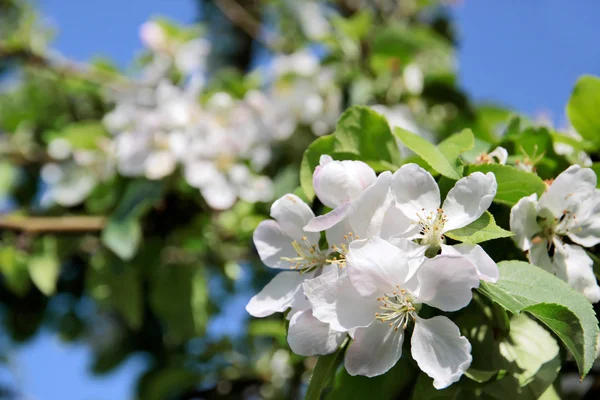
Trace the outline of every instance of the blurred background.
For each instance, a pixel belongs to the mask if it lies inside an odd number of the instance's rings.
[[[387,109],[389,121],[434,138],[470,125],[486,136],[497,134],[497,124],[514,111],[545,124],[567,130],[564,108],[576,79],[583,74],[600,75],[599,25],[600,5],[597,1],[450,1],[132,0],[128,1],[0,0],[0,213],[0,264],[3,274],[0,290],[0,399],[114,399],[293,398],[300,396],[316,360],[293,355],[287,347],[282,316],[252,321],[243,307],[272,275],[255,256],[251,243],[252,228],[267,216],[273,198],[297,188],[301,153],[316,135],[331,133],[338,115],[350,104],[378,105]],[[270,134],[225,155],[242,160],[241,180],[263,189],[255,194],[227,172],[236,192],[194,180],[201,161],[224,162],[223,154],[200,154],[190,162],[170,138],[197,123],[195,106],[185,102],[191,99],[212,115],[209,129],[235,130],[258,118],[256,132],[245,132],[243,136]],[[83,143],[74,136],[107,138],[105,142]],[[142,130],[160,131],[160,138],[133,135]],[[223,148],[230,144],[208,141],[199,146]],[[291,117],[274,105],[300,109]],[[184,141],[183,153],[195,151],[193,144]],[[318,116],[306,111],[318,103]],[[82,171],[94,170],[94,178],[82,175]],[[177,156],[167,159],[163,146]],[[168,121],[152,119],[166,113]],[[317,96],[312,104],[297,104]],[[168,107],[155,99],[169,99]],[[311,56],[293,58],[305,51]]]

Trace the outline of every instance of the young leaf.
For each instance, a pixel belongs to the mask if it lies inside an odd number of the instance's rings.
[[[593,364],[596,354],[596,339],[598,335],[598,322],[591,304],[584,296],[573,289],[565,282],[538,267],[519,261],[503,261],[498,264],[500,271],[500,277],[497,283],[493,284],[482,282],[479,291],[512,313],[518,313],[525,311],[537,318],[555,333],[572,353],[577,363],[582,379],[587,373]]]
[[[546,187],[542,179],[536,175],[516,168],[511,166],[498,164],[487,164],[485,165],[475,165],[469,166],[468,170],[469,174],[478,171],[485,173],[490,172],[494,173],[498,184],[498,189],[495,197],[494,202],[506,204],[510,206],[514,205],[522,198],[537,192],[539,197],[544,192]]]
[[[490,240],[495,239],[513,236],[515,234],[503,229],[497,225],[492,214],[486,211],[481,217],[467,226],[462,228],[447,232],[445,235],[450,238],[465,243],[475,244]]]
[[[600,113],[597,111],[600,110],[600,78],[593,76],[585,75],[578,80],[567,105],[566,110],[569,119],[572,125],[583,138],[595,144],[597,149],[600,144]]]
[[[470,129],[465,129],[460,132],[452,135],[438,144],[438,148],[445,157],[451,162],[456,161],[461,154],[471,149],[475,144],[475,139],[473,134]]]
[[[306,394],[305,400],[321,400],[326,393],[331,390],[331,387],[337,370],[343,360],[343,356],[345,352],[345,346],[343,346],[335,352],[331,354],[319,357],[316,365],[313,371]]]
[[[334,151],[340,153],[349,153],[357,155],[359,160],[366,161],[385,161],[394,164],[400,164],[400,153],[387,121],[384,117],[375,111],[368,107],[362,106],[354,106],[345,111],[338,120],[334,134]]]
[[[407,147],[423,159],[436,171],[442,175],[456,181],[462,177],[462,166],[458,167],[456,161],[457,160],[449,161],[439,148],[420,136],[400,128],[395,128],[394,133],[403,143]]]

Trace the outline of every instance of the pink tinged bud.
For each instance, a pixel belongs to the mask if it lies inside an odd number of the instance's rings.
[[[320,165],[316,167],[313,177],[313,185],[317,196],[322,203],[328,207],[335,208],[344,203],[355,200],[362,192],[376,180],[376,175],[372,168],[363,162],[359,161],[336,161],[327,155],[322,155],[320,161]]]

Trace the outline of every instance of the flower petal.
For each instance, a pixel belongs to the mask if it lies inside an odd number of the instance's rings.
[[[263,263],[269,267],[281,269],[290,269],[290,262],[282,260],[282,257],[291,258],[297,255],[291,243],[292,239],[280,229],[279,224],[272,220],[267,220],[261,222],[254,231],[253,238],[254,244]]]
[[[322,322],[330,324],[332,328],[338,331],[347,331],[359,327],[365,327],[371,324],[375,319],[375,314],[379,308],[379,304],[373,298],[364,298],[360,296],[347,277],[343,277],[327,282],[315,288],[309,292],[304,284],[304,289],[313,309],[313,315]]]
[[[314,218],[314,214],[310,207],[296,195],[290,194],[286,194],[274,202],[271,208],[270,214],[278,223],[282,231],[295,240],[299,242],[306,236],[311,244],[317,244],[319,240],[319,233],[313,233],[305,232],[303,228],[310,220]]]
[[[398,202],[399,206],[406,216],[412,220],[418,219],[416,214],[435,212],[439,207],[441,202],[439,188],[431,174],[416,164],[405,164],[394,173],[391,188]]]
[[[409,272],[408,264],[406,254],[399,248],[378,237],[372,237],[366,240],[356,240],[351,243],[349,247],[349,251],[346,257],[347,272],[351,283],[363,297],[371,297],[374,295],[377,297],[394,290],[396,285],[403,285]]]
[[[317,196],[322,203],[328,207],[335,208],[344,203],[355,200],[363,191],[375,181],[376,177],[374,170],[365,163],[361,161],[335,161],[329,156],[323,155],[320,160],[320,164],[315,170],[313,177],[313,185]]]
[[[201,194],[212,209],[219,210],[225,210],[231,208],[235,203],[237,199],[237,194],[234,187],[232,185],[224,176],[218,175],[214,180],[200,188]]]
[[[551,211],[553,215],[560,218],[563,214],[564,210],[572,210],[583,202],[582,200],[592,195],[595,191],[597,179],[595,174],[592,169],[586,168],[582,168],[578,165],[572,165],[566,170],[559,174],[544,194],[540,197],[539,204],[539,209],[547,209]]]
[[[579,292],[585,295],[588,300],[593,303],[600,301],[600,289],[593,271],[593,261],[582,247],[574,245],[563,244],[556,247],[556,251],[554,257],[554,261],[558,267],[565,270],[568,284]]]
[[[452,246],[442,245],[442,254],[450,255],[463,256],[469,260],[475,267],[478,273],[479,279],[493,283],[497,282],[499,275],[499,270],[497,265],[485,251],[481,246],[473,244],[462,243]]]
[[[539,243],[533,244],[527,254],[530,262],[531,263],[541,268],[563,280],[567,281],[566,274],[564,268],[558,268],[557,264],[553,263],[553,262],[548,253],[548,242],[545,240],[543,240]]]
[[[411,352],[420,369],[435,380],[433,384],[436,389],[443,389],[458,381],[471,364],[472,360],[470,343],[465,337],[460,335],[458,327],[449,318],[442,316],[437,316],[430,319],[417,318],[411,341]]]
[[[443,311],[456,311],[468,305],[472,298],[472,289],[479,287],[479,278],[475,267],[470,260],[462,256],[439,255],[433,258],[427,258],[418,269],[416,276],[419,283],[418,289],[414,293],[418,302],[427,304]]]
[[[323,355],[333,353],[341,345],[346,336],[346,332],[338,332],[331,329],[329,325],[320,321],[313,316],[311,310],[305,310],[294,315],[290,321],[288,333],[288,342],[292,351],[297,354],[304,356]]]
[[[354,336],[354,340],[349,346],[345,356],[345,368],[350,375],[361,375],[369,377],[377,376],[383,374],[393,367],[400,358],[402,353],[402,346],[404,338],[404,331],[401,329],[397,331],[389,327],[387,323],[376,321],[366,328],[357,329]]]
[[[333,227],[345,218],[352,209],[352,203],[348,202],[340,205],[333,210],[328,213],[312,218],[304,227],[305,232],[319,232],[327,230]]]
[[[281,272],[274,277],[259,293],[252,298],[246,306],[247,312],[255,317],[264,317],[277,312],[282,312],[291,306],[297,296],[304,296],[301,290],[301,284],[306,277],[295,272]]]
[[[568,231],[567,236],[575,242],[585,247],[592,247],[600,243],[600,191],[596,190],[589,198],[581,201],[574,217],[571,216],[567,225]]]
[[[497,182],[494,174],[490,172],[486,174],[480,172],[476,172],[466,177],[461,178],[449,192],[442,207],[447,217],[447,221],[444,227],[444,232],[464,227],[479,218],[489,207],[496,194],[497,188]]]
[[[515,233],[513,239],[518,247],[522,250],[526,251],[530,249],[531,245],[531,238],[541,230],[536,220],[537,216],[537,194],[535,193],[527,197],[521,198],[511,210],[510,219],[510,230]]]

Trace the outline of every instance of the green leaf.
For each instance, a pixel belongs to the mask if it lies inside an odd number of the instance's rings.
[[[168,339],[173,344],[180,344],[192,338],[203,334],[207,319],[207,311],[208,297],[207,282],[204,271],[195,266],[187,265],[161,265],[156,266],[153,272],[150,283],[150,304],[152,309],[164,325]]]
[[[511,206],[515,205],[520,199],[536,192],[540,196],[544,192],[546,187],[542,179],[536,175],[507,165],[491,164],[485,165],[471,165],[468,169],[469,174],[478,171],[484,173],[491,172],[495,175],[498,185],[498,189],[494,201]]]
[[[450,161],[457,160],[460,155],[465,152],[471,149],[475,144],[475,139],[473,134],[470,129],[465,129],[459,133],[454,134],[449,137],[438,144],[438,148],[446,158]]]
[[[397,168],[395,166],[400,164],[400,154],[395,139],[390,130],[388,122],[385,118],[368,107],[360,106],[355,106],[346,110],[339,119],[334,134],[316,139],[304,153],[300,169],[300,183],[308,200],[312,201],[315,195],[312,183],[312,176],[321,156],[327,154],[337,160],[362,160],[378,171]]]
[[[453,180],[459,180],[462,176],[462,166],[457,166],[457,160],[449,161],[439,148],[427,140],[416,134],[410,132],[396,126],[394,133],[403,143],[407,147],[423,159],[436,171],[442,175]],[[448,145],[446,151],[449,152],[452,146]]]
[[[345,368],[341,368],[336,377],[335,385],[332,391],[326,398],[328,400],[343,400],[352,398],[359,399],[375,398],[380,400],[401,398],[400,394],[410,386],[416,378],[418,371],[414,366],[414,362],[408,356],[403,356],[388,372],[383,375],[370,378],[362,376],[352,376],[348,374]]]
[[[490,240],[507,237],[511,237],[515,234],[503,229],[497,225],[492,214],[487,211],[482,216],[475,221],[465,227],[447,232],[445,235],[450,238],[465,243],[475,244]]]
[[[108,134],[102,123],[98,121],[82,121],[72,123],[66,126],[61,131],[50,131],[46,133],[44,138],[48,142],[58,138],[62,138],[68,141],[74,149],[97,149],[101,138],[108,136]]]
[[[131,260],[135,255],[141,242],[142,236],[142,230],[140,221],[132,218],[122,221],[110,219],[101,236],[102,242],[106,247],[112,251],[123,260]]]
[[[325,394],[331,390],[335,375],[338,368],[342,362],[345,351],[345,346],[343,346],[335,352],[328,355],[320,356],[313,371],[306,394],[305,400],[321,400]]]
[[[600,113],[597,111],[600,110],[600,78],[588,75],[583,75],[577,82],[569,100],[566,109],[567,115],[572,125],[583,138],[595,144],[597,149],[600,144]]]
[[[142,278],[140,270],[136,265],[126,264],[112,256],[107,257],[105,254],[98,254],[91,258],[90,267],[86,273],[86,285],[89,292],[99,305],[109,307],[120,313],[124,319],[133,330],[139,329],[142,325],[143,309]]]
[[[60,271],[60,262],[55,256],[48,254],[33,256],[28,259],[28,268],[31,279],[35,285],[41,292],[47,296],[51,296],[56,291],[56,285]]]
[[[385,161],[394,164],[400,164],[400,154],[398,148],[387,121],[383,116],[368,107],[362,106],[354,106],[346,110],[338,120],[333,137],[335,138],[333,150],[338,153],[349,153],[357,155],[361,161]]]
[[[104,245],[111,250],[123,260],[131,260],[136,254],[142,238],[142,228],[139,219],[147,210],[161,198],[163,185],[159,182],[143,180],[136,180],[129,184],[115,211],[111,216],[102,234],[101,238]]]
[[[504,261],[499,263],[500,275],[498,282],[494,284],[482,282],[479,291],[512,313],[518,313],[525,311],[537,318],[557,335],[574,356],[582,378],[586,375],[593,364],[596,354],[596,339],[598,335],[598,322],[591,304],[584,296],[573,289],[565,282],[543,270],[526,262],[516,261]]]
[[[24,296],[29,290],[31,286],[27,265],[27,257],[25,253],[16,249],[14,246],[6,245],[8,246],[0,246],[0,270],[5,278],[5,283],[12,292],[19,296]]]

